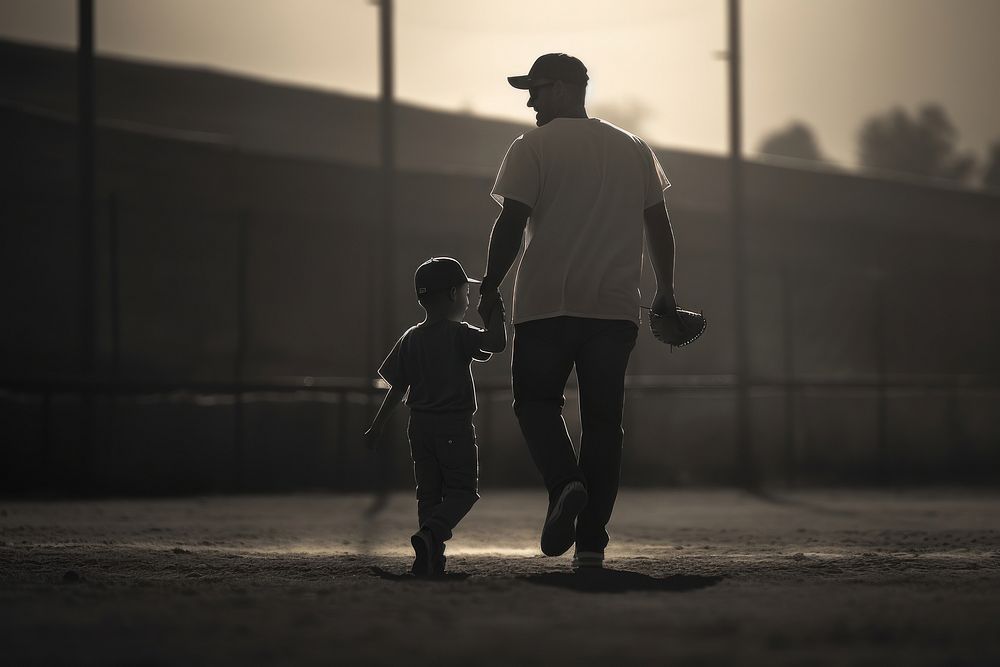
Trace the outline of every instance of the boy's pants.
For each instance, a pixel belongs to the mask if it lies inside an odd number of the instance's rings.
[[[625,372],[637,335],[637,325],[630,321],[561,316],[516,324],[513,344],[512,379],[515,413],[535,464],[542,476],[551,497],[572,480],[583,481],[588,491],[588,503],[577,519],[576,532],[577,551],[603,551],[610,540],[605,527],[610,519],[618,492],[623,436],[622,422]],[[578,380],[582,431],[578,463],[562,414],[565,386],[574,364]]]
[[[472,415],[466,412],[434,413],[411,410],[408,427],[408,434],[414,468],[419,525],[432,531],[436,539],[442,543],[452,537],[452,531],[478,499],[478,451]]]

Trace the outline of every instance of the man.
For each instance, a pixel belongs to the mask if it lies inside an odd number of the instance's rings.
[[[515,139],[504,159],[491,195],[504,207],[492,230],[486,275],[480,288],[479,313],[487,318],[497,299],[498,290],[525,240],[525,250],[515,278],[513,309],[514,336],[512,370],[514,409],[533,459],[551,498],[540,541],[543,554],[558,557],[576,543],[574,567],[602,567],[609,536],[606,530],[618,490],[623,435],[622,424],[625,370],[638,333],[643,233],[659,286],[652,303],[651,330],[660,339],[682,326],[676,318],[673,284],[674,240],[662,193],[670,185],[653,153],[640,138],[599,119],[588,117],[584,106],[588,72],[580,60],[559,52],[538,57],[527,75],[508,78],[510,85],[529,92],[528,106],[536,111],[536,128]],[[562,414],[566,381],[575,366],[579,385],[582,428],[579,462],[575,456]]]

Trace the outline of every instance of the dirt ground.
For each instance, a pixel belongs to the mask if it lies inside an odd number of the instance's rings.
[[[1000,665],[1000,494],[954,491],[858,492],[807,492],[760,497],[733,491],[656,491],[624,489],[616,512],[606,572],[574,575],[568,558],[542,558],[536,542],[546,500],[541,492],[486,490],[448,547],[450,574],[441,580],[415,580],[407,575],[415,508],[409,495],[396,494],[372,520],[365,517],[370,497],[322,495],[54,502],[0,500],[0,663],[7,665],[487,664],[610,665],[633,664]]]

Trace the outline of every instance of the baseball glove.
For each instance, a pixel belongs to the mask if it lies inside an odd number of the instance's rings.
[[[677,307],[674,313],[674,321],[666,321],[670,314],[661,314],[650,310],[650,327],[657,339],[673,347],[682,347],[687,345],[699,338],[707,327],[707,321],[702,313],[695,312]]]

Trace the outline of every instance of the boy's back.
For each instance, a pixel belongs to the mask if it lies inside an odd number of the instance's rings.
[[[474,413],[477,407],[474,382],[470,366],[472,360],[487,361],[491,354],[481,351],[484,331],[465,322],[441,320],[417,325],[407,330],[397,342],[379,370],[379,374],[390,386],[410,388],[405,404],[412,410],[427,412],[461,412]]]

